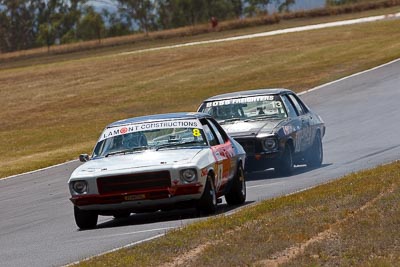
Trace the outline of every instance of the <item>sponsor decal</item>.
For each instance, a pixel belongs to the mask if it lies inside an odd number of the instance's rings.
[[[143,131],[155,130],[160,129],[183,128],[192,128],[198,130],[193,130],[193,134],[197,134],[202,127],[201,123],[197,120],[193,119],[194,120],[180,120],[168,121],[152,122],[133,124],[115,127],[109,128],[103,131],[99,139],[99,141],[109,138],[121,135]]]
[[[206,103],[206,107],[222,106],[226,105],[237,104],[242,104],[255,102],[270,101],[274,100],[274,96],[272,95],[267,95],[263,96],[258,96],[241,98],[233,99],[220,100],[218,101],[208,102]]]
[[[127,133],[128,132],[128,128],[126,127],[122,127],[124,128],[121,128],[120,132],[123,134]]]
[[[193,128],[193,136],[197,137],[201,136],[201,134],[200,129],[195,128],[194,130]]]

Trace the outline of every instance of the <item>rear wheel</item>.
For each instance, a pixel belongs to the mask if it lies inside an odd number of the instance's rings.
[[[225,196],[226,201],[228,205],[237,205],[242,204],[245,202],[246,198],[246,185],[244,172],[242,167],[241,164],[240,164],[237,170],[237,172],[234,178],[233,179],[231,187],[229,191]]]
[[[321,137],[319,133],[317,133],[313,142],[313,144],[311,148],[309,150],[307,156],[307,166],[312,168],[316,168],[321,166],[322,165],[323,157],[323,150]]]
[[[294,167],[292,152],[292,151],[289,144],[286,144],[285,147],[284,152],[276,167],[275,166],[275,171],[280,175],[284,176],[288,176],[292,175]]]
[[[98,219],[98,215],[96,212],[83,210],[80,209],[76,206],[74,206],[74,213],[75,221],[77,225],[80,229],[92,229],[96,227]]]
[[[209,175],[207,179],[203,194],[201,198],[198,203],[197,208],[200,213],[208,214],[212,214],[216,212],[217,204],[216,192],[213,180]]]

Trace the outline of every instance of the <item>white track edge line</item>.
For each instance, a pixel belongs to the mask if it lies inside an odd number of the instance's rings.
[[[399,60],[400,62],[400,58],[398,58],[391,61],[369,69],[352,74],[344,77],[337,80],[332,81],[315,87],[308,90],[303,91],[299,93],[298,94],[298,95],[302,95],[307,93],[321,89],[324,87],[343,81],[347,79],[351,78],[370,72],[378,69],[398,62]]]
[[[39,169],[22,173],[2,178],[0,178],[0,182],[6,180],[13,178],[18,178],[18,177],[30,174],[32,174],[43,171],[53,168],[54,168],[77,161],[78,161],[77,158],[76,160],[72,160],[61,163],[54,165]]]

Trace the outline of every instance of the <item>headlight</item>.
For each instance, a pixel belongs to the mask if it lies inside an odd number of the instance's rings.
[[[72,184],[72,188],[76,193],[81,194],[87,193],[88,185],[87,187],[87,182],[82,180],[78,181],[73,181]]]
[[[263,140],[263,146],[265,150],[272,150],[277,148],[277,140],[274,138],[267,138]]]
[[[186,169],[181,171],[181,178],[186,182],[193,182],[197,180],[197,173],[195,169]]]

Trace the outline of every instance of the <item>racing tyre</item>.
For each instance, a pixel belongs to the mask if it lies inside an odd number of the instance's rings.
[[[284,152],[277,166],[276,168],[275,166],[275,171],[276,171],[278,175],[284,176],[288,176],[292,175],[294,167],[292,152],[292,151],[289,145],[287,144],[286,143]]]
[[[225,196],[226,201],[228,205],[237,205],[242,204],[245,202],[246,198],[246,186],[245,177],[243,169],[241,165],[239,165],[237,172],[232,182],[232,183],[231,187],[229,191]]]
[[[212,178],[208,176],[204,191],[202,196],[198,203],[197,208],[200,214],[201,213],[208,215],[208,214],[212,214],[216,212],[217,204],[217,200],[215,187]]]
[[[321,166],[322,165],[323,157],[323,150],[321,137],[319,133],[317,133],[312,146],[308,152],[307,162],[307,166],[312,168],[316,168]]]
[[[98,219],[98,215],[97,213],[92,211],[88,211],[82,210],[75,206],[74,207],[74,211],[75,221],[77,225],[80,229],[92,229],[96,227]]]

